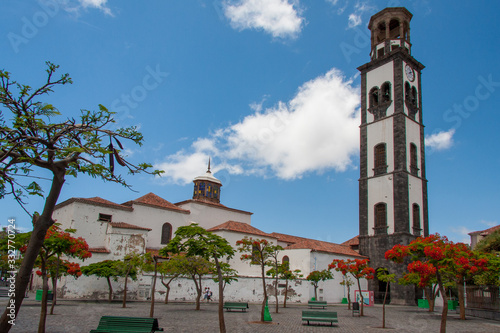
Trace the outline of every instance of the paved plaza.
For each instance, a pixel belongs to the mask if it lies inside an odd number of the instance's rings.
[[[265,324],[256,323],[260,318],[260,304],[250,304],[250,308],[245,312],[236,311],[224,313],[228,332],[248,333],[259,332],[267,333],[284,332],[385,332],[439,332],[440,318],[440,307],[434,314],[416,307],[392,306],[386,306],[386,325],[389,329],[381,329],[382,306],[365,307],[365,317],[353,317],[346,305],[328,305],[328,311],[337,311],[339,319],[339,324],[332,327],[328,324],[324,323],[308,326],[301,323],[301,312],[308,306],[293,304],[286,308],[280,308],[278,314],[274,313],[274,308],[270,303],[270,309],[273,322]],[[122,308],[121,302],[70,301],[66,300],[59,300],[55,310],[55,315],[48,315],[46,327],[48,333],[88,332],[97,327],[101,315],[134,316],[149,317],[150,302],[127,302],[127,308]],[[155,305],[155,316],[166,332],[218,332],[217,303],[203,303],[200,311],[195,311],[195,303],[172,303],[167,305],[158,301]],[[465,321],[458,320],[458,315],[455,311],[451,311],[448,317],[447,332],[464,332],[485,333],[500,332],[500,322],[470,317]],[[14,328],[9,332],[18,333],[29,333],[37,331],[40,309],[40,302],[34,299],[34,295],[30,295],[23,303]],[[3,308],[7,303],[7,298],[0,298],[0,304]]]

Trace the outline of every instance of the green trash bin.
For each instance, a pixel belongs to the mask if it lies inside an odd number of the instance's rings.
[[[348,304],[348,302],[347,298],[343,297],[345,298],[342,298],[341,304]]]
[[[43,291],[42,289],[38,289],[37,291],[36,289],[36,293],[35,300],[37,301],[41,301],[42,299]],[[53,292],[49,290],[47,295],[47,299],[48,301],[52,301],[53,299]]]
[[[451,310],[456,310],[457,305],[458,301],[452,300],[448,300],[448,309]]]
[[[418,307],[421,308],[429,308],[429,303],[427,299],[418,299]]]

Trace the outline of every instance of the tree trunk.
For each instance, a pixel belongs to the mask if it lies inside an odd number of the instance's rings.
[[[56,304],[57,294],[57,281],[59,277],[60,260],[60,256],[58,256],[57,260],[56,273],[55,277],[52,277],[53,291],[53,298],[51,307],[50,311],[50,315],[53,315],[53,311]]]
[[[462,282],[457,284],[458,290],[459,303],[460,311],[460,318],[461,320],[465,320],[466,319],[465,310],[465,298],[464,291],[465,293],[463,282],[464,284],[464,281],[460,281]]]
[[[318,300],[317,295],[317,291],[318,285],[316,284],[314,284],[314,290],[315,300],[317,301]]]
[[[11,313],[10,309],[6,308],[0,319],[0,332],[8,333],[14,323],[24,298],[27,286],[28,286],[35,261],[43,244],[46,233],[49,228],[54,222],[52,219],[52,214],[64,183],[65,170],[55,170],[50,191],[47,197],[42,214],[38,219],[33,219],[34,228],[26,251],[22,262],[17,274],[15,284],[15,295],[11,298],[15,303],[14,313]],[[13,301],[9,301],[9,305]]]
[[[131,268],[130,264],[129,266],[126,273],[125,277],[124,290],[123,299],[122,308],[126,308],[127,289],[127,287],[128,278]]]
[[[286,303],[288,291],[288,279],[286,279],[285,284],[285,289],[284,302],[284,306],[282,307],[286,308]]]
[[[447,318],[448,308],[446,292],[444,288],[441,276],[438,269],[437,269],[436,273],[437,281],[438,281],[439,289],[442,295],[443,301],[443,305],[442,316],[441,320],[440,333],[446,333],[446,322]]]
[[[110,277],[106,277],[108,284],[109,289],[108,300],[111,304],[112,301],[112,297],[113,291],[110,279]]]
[[[383,303],[383,317],[382,328],[385,328],[385,307],[387,295],[389,286],[389,282],[386,283],[386,287]]]
[[[169,293],[170,291],[170,286],[169,286],[172,281],[177,277],[175,276],[169,279],[168,283],[165,283],[163,279],[163,273],[161,276],[161,280],[162,284],[166,287],[166,294],[164,302],[164,304],[168,304]]]
[[[192,275],[192,278],[195,284],[197,292],[196,303],[196,309],[194,310],[200,310],[200,306],[201,292],[202,292],[201,288],[202,284],[201,279],[201,275],[199,278],[199,284],[196,278],[196,275]]]
[[[263,288],[264,298],[261,309],[261,322],[265,322],[264,321],[265,308],[267,299],[267,293],[265,279],[265,272],[264,263],[261,263],[261,273],[263,285]]]
[[[219,298],[218,308],[220,333],[226,333],[226,329],[225,325],[224,314],[223,301],[224,303],[223,297],[223,293],[224,285],[222,273],[218,259],[215,255],[214,257],[215,263],[217,270],[218,276]]]
[[[54,306],[55,306],[56,297],[57,279],[53,277],[51,277],[53,290],[53,297],[49,315],[53,315]]]
[[[43,284],[42,291],[41,309],[38,329],[38,333],[45,333],[45,327],[47,311],[48,291],[48,279],[46,269],[46,258],[42,258],[41,263],[42,278]]]
[[[279,309],[278,296],[278,279],[276,274],[275,285],[275,296],[276,302],[275,313],[279,313]],[[276,271],[277,273],[277,269],[276,267]]]
[[[351,306],[350,291],[350,287],[348,284],[347,287],[348,295],[347,293],[348,303],[348,310],[351,310]]]
[[[364,316],[364,301],[360,285],[360,281],[358,277],[357,280],[358,286],[360,298],[361,299],[360,306],[360,316]]]

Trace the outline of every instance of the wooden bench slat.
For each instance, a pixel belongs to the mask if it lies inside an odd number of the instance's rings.
[[[163,328],[158,327],[158,322],[157,318],[137,317],[130,317],[108,316],[101,316],[97,329],[91,331],[91,333],[119,332],[127,332],[148,333],[158,331],[163,331]]]
[[[326,322],[330,322],[333,327],[333,323],[338,323],[337,312],[323,311],[313,311],[303,310],[302,313],[302,321],[307,321],[308,326],[310,321]]]

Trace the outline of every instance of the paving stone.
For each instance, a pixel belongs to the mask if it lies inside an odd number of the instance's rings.
[[[308,308],[304,305],[290,305],[286,308],[280,308],[278,314],[274,313],[274,307],[270,303],[270,310],[273,321],[267,324],[257,323],[260,319],[260,304],[250,304],[250,308],[245,312],[238,311],[224,312],[227,332],[246,333],[261,333],[291,332],[298,333],[321,332],[334,332],[338,333],[351,332],[398,332],[421,333],[438,332],[440,324],[440,307],[434,314],[416,307],[398,306],[386,306],[386,327],[391,329],[382,329],[382,306],[365,307],[365,317],[352,316],[346,305],[329,305],[327,311],[337,311],[339,323],[332,327],[327,323],[304,325],[301,320],[301,311]],[[121,302],[106,303],[106,302],[58,300],[54,315],[47,315],[46,329],[48,333],[88,332],[97,327],[100,317],[105,315],[149,317],[150,302],[128,302],[126,308],[121,308]],[[194,303],[170,303],[156,302],[155,307],[155,316],[166,332],[219,332],[217,307],[216,303],[203,303],[200,310],[196,312]],[[472,317],[468,317],[466,321],[459,320],[456,311],[451,311],[448,316],[447,331],[455,333],[483,333],[500,332],[500,322]],[[17,333],[28,333],[37,331],[40,309],[40,302],[34,300],[34,295],[24,301],[14,327],[10,332]],[[7,303],[7,298],[1,298],[0,303],[3,308]]]

